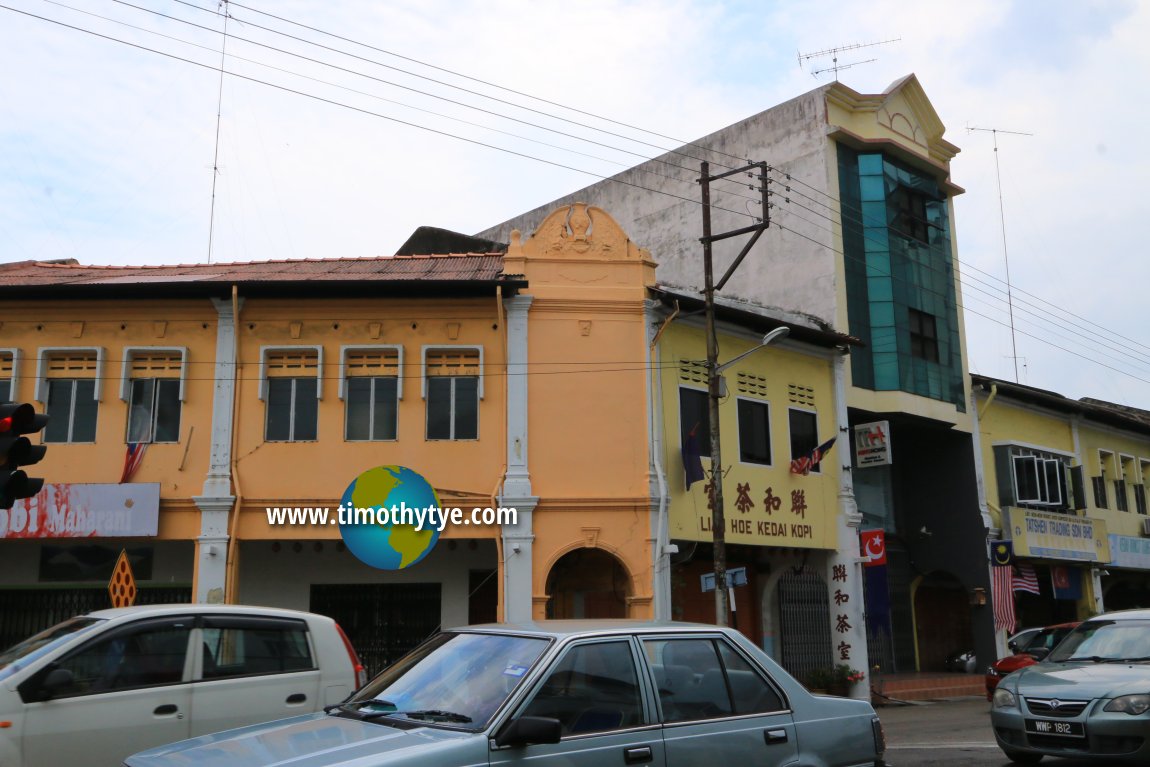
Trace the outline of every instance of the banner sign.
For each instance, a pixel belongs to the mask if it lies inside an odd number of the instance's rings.
[[[1150,570],[1150,538],[1144,538],[1111,534],[1109,539],[1111,559],[1110,563],[1116,567]]]
[[[1015,557],[1027,557],[1098,562],[1106,563],[1110,562],[1110,548],[1105,522],[1099,519],[1080,517],[1071,515],[1037,511],[1015,507],[1007,507],[1009,525]]]
[[[11,509],[0,509],[0,539],[96,538],[103,537],[152,537],[157,535],[160,488],[159,483],[130,483],[126,484],[45,484],[41,492],[32,498],[16,500]]]
[[[888,421],[880,421],[854,426],[855,457],[855,468],[861,468],[892,464],[890,445],[890,430]]]

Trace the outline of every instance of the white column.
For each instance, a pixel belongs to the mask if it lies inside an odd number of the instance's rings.
[[[870,700],[870,672],[866,636],[864,583],[858,536],[862,519],[854,496],[851,460],[852,434],[850,430],[845,389],[845,368],[847,356],[840,353],[833,360],[834,386],[834,400],[838,438],[833,454],[838,456],[840,469],[839,512],[836,518],[838,547],[827,558],[827,581],[829,590],[832,646],[832,661],[835,665],[843,663],[866,674],[865,679],[852,687],[852,697]]]
[[[532,516],[539,499],[532,492],[528,461],[528,311],[532,302],[532,296],[520,295],[505,300],[507,343],[506,409],[507,427],[507,469],[498,505],[517,509],[517,524],[502,527],[503,557],[503,619],[508,622],[523,622],[532,620],[533,572],[532,546],[534,538]]]
[[[669,492],[663,460],[664,452],[664,419],[659,348],[651,346],[666,316],[657,309],[657,302],[646,300],[645,305],[645,318],[647,331],[645,335],[647,368],[646,381],[648,412],[650,464],[649,469],[650,519],[651,534],[649,547],[653,568],[653,618],[664,621],[672,619],[672,605],[670,579],[669,518]]]
[[[192,498],[200,510],[201,532],[197,540],[197,572],[195,598],[197,602],[223,602],[225,597],[228,521],[235,500],[231,486],[231,456],[236,378],[236,321],[231,300],[213,299],[218,315],[215,359],[211,441],[209,470],[204,483],[202,496]]]

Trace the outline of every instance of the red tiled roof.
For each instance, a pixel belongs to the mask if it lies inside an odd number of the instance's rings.
[[[280,260],[255,262],[143,266],[97,266],[80,264],[74,260],[52,261],[28,261],[0,264],[0,287],[32,286],[165,284],[178,283],[238,283],[313,282],[386,282],[409,281],[460,282],[490,282],[504,279],[502,254],[458,254],[356,258]]]

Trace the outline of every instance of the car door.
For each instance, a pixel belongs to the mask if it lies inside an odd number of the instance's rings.
[[[51,698],[27,703],[21,746],[27,767],[50,767],[57,765],[118,765],[128,754],[189,737],[190,669],[188,649],[194,619],[189,616],[141,620],[100,634],[51,664],[20,686],[25,700],[37,697],[48,674],[59,668],[71,674],[71,682],[58,688]]]
[[[205,615],[194,639],[196,678],[192,685],[192,736],[314,712],[323,705],[320,696],[320,673],[306,621],[295,619],[253,615]]]
[[[490,757],[492,767],[530,764],[534,767],[611,767],[626,765],[651,765],[661,767],[665,764],[662,738],[654,714],[653,701],[640,682],[637,648],[628,637],[578,642],[568,647],[544,675],[512,717],[531,716],[555,718],[561,722],[562,733],[560,743],[507,747],[493,747]]]
[[[685,767],[703,764],[731,765],[748,764],[765,767],[793,762],[797,756],[797,743],[793,719],[782,693],[722,636],[687,635],[643,639],[644,655],[657,689],[668,767]]]

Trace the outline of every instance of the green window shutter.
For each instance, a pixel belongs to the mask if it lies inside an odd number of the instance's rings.
[[[1001,508],[1016,505],[1013,470],[1009,446],[993,446],[999,504]]]
[[[1075,510],[1083,510],[1087,508],[1084,478],[1084,471],[1082,466],[1069,467],[1068,472],[1071,489],[1072,507]]]

